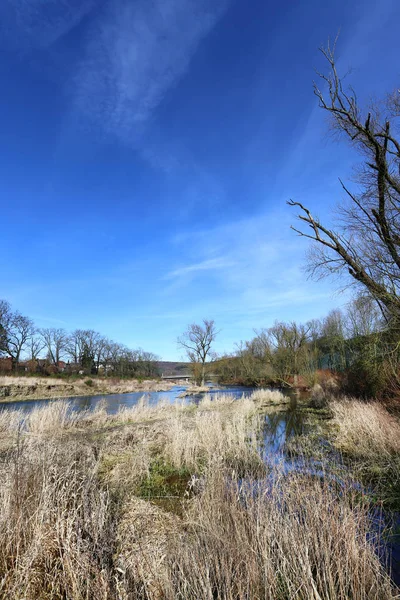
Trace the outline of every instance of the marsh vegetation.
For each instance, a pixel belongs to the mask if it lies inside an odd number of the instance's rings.
[[[2,598],[33,599],[174,599],[227,598],[313,599],[328,598],[383,599],[397,597],[388,571],[389,563],[383,551],[384,531],[377,525],[371,493],[358,483],[351,468],[335,479],[329,459],[321,461],[317,473],[314,460],[302,454],[301,468],[296,467],[301,444],[295,459],[291,459],[284,446],[317,433],[326,436],[327,443],[351,456],[355,466],[379,457],[385,465],[398,458],[400,426],[396,417],[375,404],[360,407],[353,400],[337,400],[322,412],[323,420],[306,406],[298,407],[309,426],[296,433],[294,428],[277,447],[270,442],[280,418],[293,408],[278,404],[279,393],[259,390],[255,395],[237,400],[226,394],[207,396],[197,405],[185,403],[149,405],[143,400],[136,406],[111,415],[99,404],[94,412],[71,412],[67,402],[53,403],[30,412],[6,411],[0,413],[1,446],[0,521],[0,594]],[[365,408],[365,417],[352,418]],[[362,433],[364,445],[356,443]]]

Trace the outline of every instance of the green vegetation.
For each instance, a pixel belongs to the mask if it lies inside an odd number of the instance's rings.
[[[177,468],[161,459],[157,458],[150,464],[148,476],[142,480],[137,490],[137,496],[149,499],[172,496],[175,497],[182,497],[187,489],[191,474],[189,470],[185,468]]]

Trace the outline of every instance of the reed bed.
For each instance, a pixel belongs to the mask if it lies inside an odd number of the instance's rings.
[[[0,598],[22,600],[288,600],[348,600],[386,600],[399,597],[377,553],[381,543],[380,533],[371,521],[369,500],[349,480],[340,484],[301,472],[287,474],[277,466],[267,472],[262,466],[257,434],[261,426],[257,398],[238,399],[218,397],[205,399],[198,407],[180,404],[149,406],[144,399],[138,406],[108,416],[104,404],[91,413],[72,414],[67,403],[52,403],[27,415],[21,411],[0,412],[0,430],[11,436],[9,446],[0,453]],[[148,500],[142,492],[161,480],[163,487],[186,483],[171,505]]]
[[[207,465],[212,461],[217,461],[221,464],[229,465],[233,469],[242,469],[251,465],[261,470],[263,463],[258,451],[258,433],[262,423],[258,416],[254,416],[250,419],[240,412],[227,416],[221,412],[208,411],[204,412],[197,412],[190,421],[184,417],[170,419],[167,423],[167,439],[163,453],[167,460],[178,469],[185,468],[196,472],[203,465]]]

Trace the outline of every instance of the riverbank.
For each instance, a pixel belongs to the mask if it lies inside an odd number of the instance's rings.
[[[257,391],[257,395],[237,400],[225,394],[207,395],[198,405],[185,403],[149,405],[144,402],[110,416],[101,405],[91,412],[69,413],[67,402],[52,403],[25,415],[22,410],[0,412],[1,442],[4,460],[0,464],[0,576],[2,597],[31,600],[44,596],[51,600],[67,597],[106,600],[121,598],[158,599],[254,598],[266,600],[340,598],[387,600],[398,596],[376,551],[382,539],[373,519],[371,499],[348,475],[336,480],[315,475],[314,463],[304,455],[300,468],[288,470],[283,451],[298,409],[279,403],[277,393]],[[347,431],[336,422],[333,409],[325,409],[325,416],[333,432]],[[316,424],[300,433],[311,438],[320,425]],[[338,434],[337,443],[345,443]]]
[[[400,425],[398,401],[386,404],[378,401],[363,401],[343,396],[329,400],[322,409],[304,408],[309,427],[300,435],[295,436],[286,444],[286,449],[291,456],[305,456],[322,461],[327,464],[343,464],[354,479],[364,485],[376,505],[391,510],[400,511]]]
[[[158,380],[129,380],[113,378],[88,377],[80,379],[73,378],[36,377],[1,376],[0,381],[0,402],[7,402],[40,399],[47,399],[66,398],[76,396],[83,396],[121,394],[139,392],[148,392],[167,391],[180,384],[179,381],[170,382]]]

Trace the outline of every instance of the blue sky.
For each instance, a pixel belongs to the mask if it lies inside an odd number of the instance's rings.
[[[319,1],[219,0],[2,0],[0,7],[0,38],[2,90],[0,96],[0,192],[1,198],[0,295],[42,327],[92,328],[128,345],[154,351],[167,360],[180,358],[175,339],[189,323],[213,317],[221,330],[216,350],[230,351],[235,342],[252,337],[254,328],[269,327],[275,319],[308,320],[346,302],[346,296],[335,294],[337,283],[307,281],[302,270],[308,245],[289,230],[295,215],[285,202],[290,198],[303,202],[325,218],[342,196],[336,177],[349,177],[356,156],[329,135],[327,123],[312,94],[313,68],[324,68],[317,48],[341,29],[337,55],[342,72],[352,68],[349,77],[362,103],[399,86],[400,4],[397,0]]]

